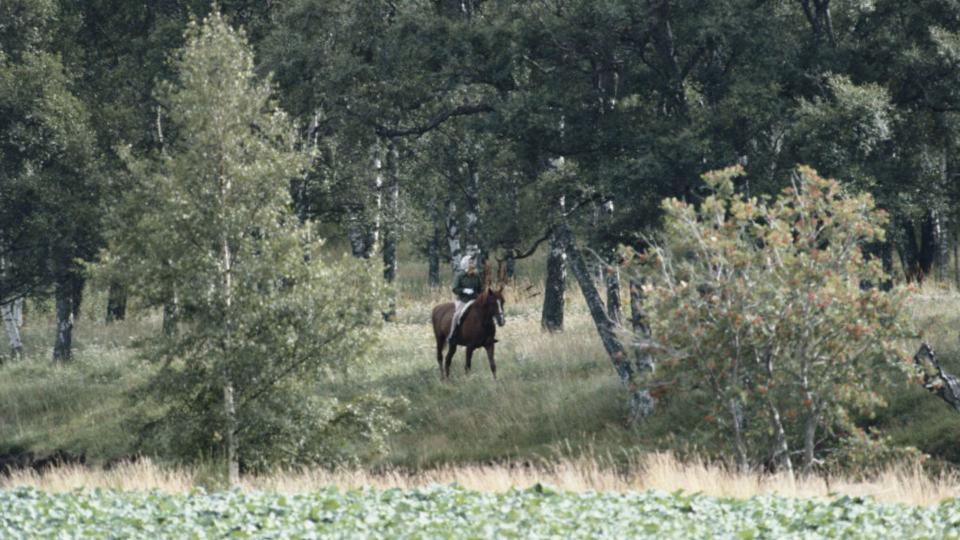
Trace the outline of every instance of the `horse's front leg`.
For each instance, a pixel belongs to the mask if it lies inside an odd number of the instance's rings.
[[[451,362],[454,355],[456,351],[456,345],[452,344],[449,347],[442,369],[442,374],[443,378],[449,379]]]
[[[441,378],[442,380],[444,376],[444,361],[443,354],[446,343],[446,339],[438,336],[437,341],[437,350],[436,355]]]
[[[475,348],[473,347],[468,347],[466,350],[466,356],[465,373],[469,373],[471,369],[472,365],[472,356],[474,352]]]
[[[485,348],[491,372],[493,376],[494,380],[496,380],[496,366],[494,356],[494,352],[495,346],[492,342],[491,344],[485,346]]]

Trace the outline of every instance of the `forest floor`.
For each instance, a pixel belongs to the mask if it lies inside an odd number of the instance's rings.
[[[569,284],[564,332],[551,334],[540,331],[541,280],[535,272],[523,274],[523,265],[507,296],[507,324],[498,331],[497,380],[492,379],[484,353],[475,355],[472,373],[465,375],[463,353],[457,352],[449,382],[440,381],[429,317],[432,306],[449,298],[447,290],[430,291],[419,278],[424,269],[410,264],[399,279],[397,320],[385,326],[377,351],[350,369],[335,371],[319,391],[345,398],[374,390],[407,400],[401,418],[406,427],[392,438],[389,452],[371,468],[375,473],[341,471],[338,484],[406,485],[451,480],[476,489],[505,487],[500,477],[523,482],[537,478],[571,489],[616,489],[656,487],[655,475],[634,473],[651,468],[646,456],[654,451],[692,461],[689,470],[675,463],[666,486],[729,496],[750,485],[749,494],[766,492],[763,480],[707,474],[694,456],[717,443],[698,435],[703,419],[692,412],[683,399],[665,400],[656,415],[639,427],[625,424],[625,397],[573,281]],[[102,321],[103,294],[91,290],[75,328],[75,360],[65,365],[52,365],[49,355],[54,330],[51,312],[29,305],[24,340],[27,348],[25,359],[0,365],[0,457],[28,456],[33,461],[49,456],[81,459],[90,466],[110,466],[133,455],[138,433],[127,423],[133,404],[126,392],[145,381],[152,369],[137,357],[133,344],[138,338],[159,331],[159,315],[132,309],[128,320],[108,325]],[[889,406],[868,422],[897,444],[915,446],[942,464],[960,465],[960,417],[922,388],[903,386],[888,396]],[[915,296],[911,308],[923,338],[933,345],[945,367],[960,372],[960,293],[928,285]],[[922,488],[857,488],[863,493],[908,491],[926,494],[912,498],[926,500],[945,489],[958,493],[956,478],[928,479]],[[796,488],[796,493],[842,492],[843,479],[823,479]],[[315,471],[300,479],[275,480],[290,485],[321,483],[327,478]],[[901,478],[896,485],[909,486],[915,473],[908,468],[889,473],[886,478]],[[189,484],[203,484],[201,472],[177,472]],[[787,485],[773,478],[769,486]],[[250,479],[255,484],[272,480]]]

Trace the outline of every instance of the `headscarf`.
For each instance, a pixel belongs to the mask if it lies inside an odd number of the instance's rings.
[[[460,267],[462,271],[466,272],[471,264],[473,263],[473,259],[471,255],[464,255],[460,261]]]

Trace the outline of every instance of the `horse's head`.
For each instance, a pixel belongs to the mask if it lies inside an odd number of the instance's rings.
[[[480,301],[485,313],[496,321],[497,325],[501,327],[505,325],[504,302],[503,287],[502,285],[497,289],[487,288],[481,296]]]

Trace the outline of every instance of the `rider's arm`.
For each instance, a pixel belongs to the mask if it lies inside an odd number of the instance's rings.
[[[454,285],[452,290],[455,295],[460,296],[463,287],[462,286],[463,276],[466,274],[460,273],[455,277]]]

